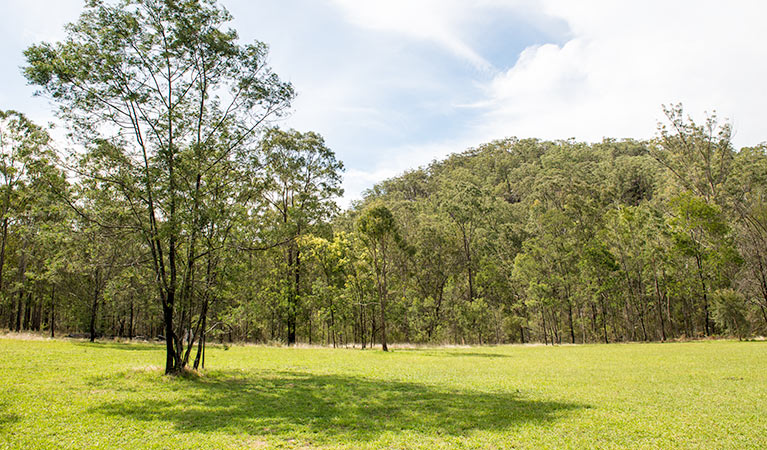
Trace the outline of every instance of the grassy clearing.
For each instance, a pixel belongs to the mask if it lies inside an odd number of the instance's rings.
[[[0,448],[211,448],[741,448],[767,448],[767,342],[712,342],[544,347],[534,346],[434,349],[400,349],[390,352],[337,349],[253,347],[211,348],[208,357],[209,369],[200,377],[172,378],[161,376],[164,350],[158,345],[0,339]]]

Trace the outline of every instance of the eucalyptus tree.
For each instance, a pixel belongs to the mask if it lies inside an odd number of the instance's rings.
[[[694,277],[690,281],[702,309],[703,330],[706,336],[714,333],[711,317],[711,297],[716,290],[730,287],[730,282],[741,262],[741,258],[733,244],[730,229],[718,206],[708,203],[702,198],[688,192],[671,198],[671,216],[669,220],[675,250],[681,258],[692,260]]]
[[[279,236],[278,240],[284,242],[285,274],[287,290],[287,344],[294,344],[296,340],[296,328],[297,314],[300,307],[302,266],[301,265],[301,249],[298,242],[301,236],[319,224],[330,219],[337,210],[335,199],[344,193],[340,186],[343,164],[335,158],[333,151],[326,146],[324,140],[319,134],[312,132],[301,133],[295,130],[284,131],[276,128],[266,131],[261,147],[264,157],[265,185],[262,194],[264,199],[276,214],[278,223],[275,227]]]
[[[477,174],[471,172],[468,168],[460,167],[455,168],[447,166],[450,170],[449,175],[441,177],[441,185],[438,194],[438,202],[444,214],[449,217],[459,238],[463,268],[466,274],[466,285],[465,298],[468,303],[473,302],[476,296],[477,289],[475,277],[478,269],[477,252],[477,241],[488,212],[488,197]]]
[[[0,111],[0,317],[10,298],[9,285],[14,285],[13,294],[17,296],[16,308],[7,308],[11,312],[16,311],[16,318],[8,320],[9,328],[21,329],[22,296],[30,293],[27,285],[28,269],[33,269],[40,277],[44,267],[33,267],[35,258],[39,263],[49,255],[42,254],[40,238],[50,224],[59,223],[59,199],[53,193],[53,189],[66,190],[67,184],[62,173],[53,166],[54,157],[50,144],[50,138],[47,132],[20,113],[13,111]],[[10,256],[16,261],[15,274],[10,281],[5,269]]]
[[[380,308],[380,323],[382,349],[388,352],[387,339],[387,305],[390,294],[389,278],[391,271],[393,254],[403,243],[398,230],[397,224],[391,212],[386,206],[378,205],[365,210],[357,221],[357,229],[368,253],[368,257],[374,269],[376,290]]]
[[[668,123],[659,125],[659,135],[651,147],[651,153],[673,176],[681,188],[703,198],[707,201],[722,204],[726,183],[733,169],[733,162],[735,154],[731,140],[732,134],[731,125],[727,122],[720,125],[716,114],[709,115],[703,124],[697,124],[689,117],[685,117],[681,103],[663,108]]]
[[[339,332],[343,333],[346,320],[353,316],[352,304],[348,300],[349,296],[345,289],[349,275],[352,249],[351,242],[346,234],[342,232],[334,234],[332,240],[313,235],[307,235],[302,238],[299,244],[307,255],[310,263],[315,267],[313,282],[310,288],[312,297],[316,300],[319,315],[327,324],[328,343],[332,341],[332,345],[336,347],[340,342]],[[312,328],[308,332],[311,343]]]
[[[767,145],[763,144],[755,147],[741,149],[736,156],[733,174],[728,185],[728,207],[734,211],[734,216],[738,219],[733,224],[733,228],[737,235],[737,246],[745,261],[741,283],[743,288],[763,319],[763,326],[767,328]]]
[[[89,152],[106,149],[99,154],[103,162],[98,172],[83,175],[96,177],[117,187],[132,210],[132,225],[145,241],[155,276],[157,294],[162,305],[166,347],[166,374],[183,370],[184,323],[176,323],[176,309],[192,291],[187,286],[197,258],[196,248],[203,217],[202,197],[208,177],[243,166],[265,122],[286,110],[293,95],[292,86],[279,80],[266,63],[267,47],[264,43],[239,44],[236,31],[226,27],[232,16],[212,0],[183,2],[168,0],[89,0],[78,21],[67,26],[67,36],[62,42],[35,44],[25,51],[28,65],[24,68],[26,77],[59,105],[59,113]]]

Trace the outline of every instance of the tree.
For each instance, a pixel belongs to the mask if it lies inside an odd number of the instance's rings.
[[[709,115],[703,125],[698,125],[689,117],[685,118],[682,105],[678,104],[663,108],[669,125],[661,124],[659,128],[659,136],[651,147],[653,156],[672,173],[675,179],[684,189],[702,197],[708,202],[716,202],[721,204],[725,186],[733,167],[734,153],[731,142],[732,129],[729,123],[719,124],[715,114]]]
[[[301,253],[298,241],[302,235],[310,231],[311,227],[331,217],[337,208],[333,200],[344,192],[340,187],[343,164],[335,159],[335,155],[325,144],[323,139],[319,134],[311,132],[303,133],[293,130],[285,131],[275,128],[267,131],[261,144],[265,160],[265,187],[263,194],[265,200],[277,212],[279,240],[285,242],[284,246],[287,286],[287,329],[288,345],[296,343],[296,322],[301,292]]]
[[[742,294],[732,289],[723,289],[715,292],[712,300],[712,313],[714,320],[720,328],[742,339],[748,334],[749,328],[749,323],[747,317],[746,301]]]
[[[390,210],[384,206],[374,206],[363,212],[357,223],[357,228],[363,241],[374,269],[375,275],[377,294],[380,306],[381,336],[382,349],[388,352],[386,329],[386,312],[389,295],[389,286],[387,277],[389,276],[392,253],[402,243],[397,229],[397,225]]]
[[[741,259],[732,243],[729,228],[722,215],[721,209],[714,205],[706,203],[702,198],[687,193],[675,197],[671,200],[672,216],[669,220],[676,249],[682,257],[691,258],[695,265],[697,296],[702,302],[704,330],[706,336],[712,334],[710,303],[712,293],[717,289],[728,287],[733,269],[740,265]]]
[[[737,242],[738,248],[745,261],[742,284],[759,310],[765,325],[767,325],[767,145],[763,144],[757,147],[741,149],[736,156],[734,172],[728,184],[728,207],[733,210],[737,219],[733,225],[738,237]]]
[[[197,257],[198,236],[202,222],[202,198],[208,177],[245,165],[259,131],[267,119],[284,111],[294,94],[291,85],[281,82],[266,64],[267,46],[262,43],[239,45],[236,31],[224,28],[231,16],[211,0],[191,1],[159,0],[89,0],[77,23],[67,26],[67,37],[63,42],[35,44],[25,51],[28,65],[24,69],[26,77],[59,105],[59,114],[69,122],[73,135],[91,152],[99,152],[102,163],[93,176],[118,188],[134,214],[131,225],[145,242],[155,276],[157,294],[162,305],[166,347],[166,374],[183,371],[184,334],[189,322],[175,318],[177,306],[190,303],[192,275]]]
[[[36,259],[40,261],[49,256],[32,249],[40,244],[39,239],[44,232],[46,224],[59,222],[58,198],[52,193],[53,189],[66,190],[67,184],[62,173],[53,166],[53,154],[48,133],[22,114],[14,111],[0,111],[0,317],[11,295],[18,297],[15,306],[11,303],[10,312],[16,315],[8,320],[9,327],[18,330],[22,327],[22,297],[27,294],[25,317],[29,315],[31,303],[31,290],[28,282]],[[11,283],[5,269],[10,256],[16,258],[16,272]],[[43,272],[44,268],[38,266],[36,272]],[[9,285],[14,287],[12,294],[8,289]],[[16,249],[10,249],[8,244],[13,244]]]

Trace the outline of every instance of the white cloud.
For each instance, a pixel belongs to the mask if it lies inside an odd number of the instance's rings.
[[[472,15],[470,11],[481,7],[511,5],[519,2],[498,2],[486,1],[478,3],[453,0],[372,0],[368,1],[350,0],[333,0],[336,5],[340,7],[350,21],[356,25],[374,30],[392,32],[419,39],[430,41],[443,47],[457,56],[466,60],[479,69],[488,70],[492,69],[492,64],[468,45],[460,34],[461,24]]]
[[[760,2],[655,1],[635,2],[594,1],[581,2],[551,0],[545,3],[544,12],[567,21],[573,37],[562,46],[550,44],[530,47],[523,52],[514,66],[496,76],[486,87],[488,97],[483,104],[487,107],[484,123],[476,132],[484,139],[516,135],[522,137],[559,138],[573,137],[591,141],[600,140],[603,136],[648,138],[654,135],[662,104],[683,102],[687,111],[698,118],[706,111],[717,110],[719,116],[732,119],[736,130],[735,142],[739,145],[751,145],[767,139],[763,126],[767,117],[763,106],[767,87],[767,29],[763,25],[767,4]]]
[[[733,120],[736,146],[754,145],[767,139],[763,126],[767,121],[767,110],[762,106],[767,95],[767,29],[762,23],[767,11],[767,3],[752,1],[721,2],[688,0],[671,2],[656,0],[640,2],[546,0],[542,2],[489,0],[478,3],[453,0],[370,0],[334,0],[350,22],[362,28],[402,35],[407,38],[430,41],[480,69],[476,82],[483,86],[484,96],[454,107],[477,112],[455,139],[447,139],[445,134],[419,140],[425,144],[394,147],[372,169],[349,171],[346,178],[346,199],[358,197],[362,189],[405,170],[491,140],[511,136],[598,141],[605,137],[652,138],[662,117],[661,105],[679,102],[699,121],[705,112],[716,110],[720,117]],[[570,31],[564,43],[542,43],[526,47],[512,67],[495,67],[468,43],[467,24],[485,9],[504,8],[541,26],[565,22]]]

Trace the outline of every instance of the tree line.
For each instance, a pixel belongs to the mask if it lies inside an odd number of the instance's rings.
[[[763,335],[767,327],[767,208],[767,146],[733,149],[730,124],[718,122],[713,114],[701,125],[684,115],[681,105],[667,107],[656,139],[647,142],[605,139],[602,143],[508,139],[490,143],[380,183],[338,221],[349,229],[370,211],[385,208],[394,218],[392,227],[405,244],[392,247],[389,279],[390,329],[397,330],[395,339],[422,342],[481,343],[531,342],[564,343],[651,341],[684,338]]]
[[[665,123],[653,141],[607,140],[599,143],[510,139],[495,141],[379,183],[342,214],[337,207],[343,166],[319,134],[275,128],[273,121],[288,112],[295,90],[269,69],[265,43],[240,44],[228,12],[211,1],[92,0],[62,42],[37,44],[26,50],[26,78],[57,104],[74,147],[66,151],[42,128],[15,111],[0,113],[1,178],[0,326],[11,329],[133,338],[160,338],[166,343],[166,373],[204,366],[205,343],[211,340],[372,346],[389,342],[449,343],[604,342],[763,334],[767,325],[767,271],[766,146],[733,149],[730,126],[710,117],[701,125],[684,116],[681,106],[667,107]]]

